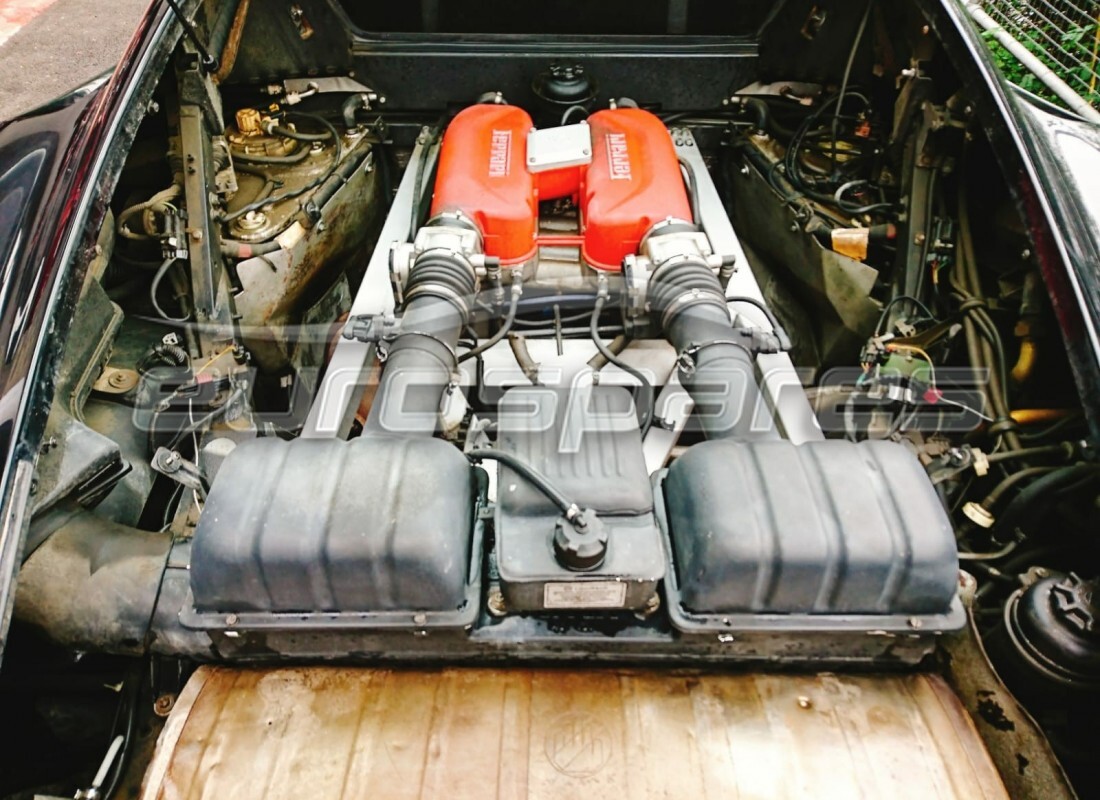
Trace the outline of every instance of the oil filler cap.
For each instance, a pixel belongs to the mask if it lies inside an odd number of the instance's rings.
[[[561,516],[556,523],[553,541],[555,555],[559,563],[567,569],[574,571],[588,571],[596,569],[603,563],[607,551],[608,537],[607,529],[594,510],[585,508],[572,523]]]

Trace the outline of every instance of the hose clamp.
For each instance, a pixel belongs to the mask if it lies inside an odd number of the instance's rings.
[[[409,336],[414,336],[429,339],[445,350],[450,357],[451,363],[448,368],[452,375],[458,371],[458,356],[454,349],[447,343],[434,334],[426,331],[412,330],[407,331],[401,330],[396,332],[391,336],[383,338],[378,345],[378,360],[384,363],[388,358],[393,345],[402,338]]]
[[[666,331],[677,315],[687,308],[702,303],[708,303],[721,308],[728,314],[728,310],[724,301],[714,293],[701,288],[693,288],[676,296],[663,311],[661,319],[661,325]]]
[[[718,345],[729,345],[737,347],[743,350],[749,355],[750,359],[755,358],[756,354],[745,342],[731,339],[718,339],[710,341],[691,345],[683,350],[677,355],[676,364],[682,376],[689,378],[696,372],[697,366],[696,355],[702,351],[710,347]]]

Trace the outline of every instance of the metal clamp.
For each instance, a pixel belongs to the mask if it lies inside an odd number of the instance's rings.
[[[720,339],[698,344],[694,344],[683,350],[677,355],[676,364],[683,377],[689,377],[694,374],[696,367],[695,356],[704,349],[717,345],[730,345],[738,347],[746,351],[752,358],[756,354],[742,341],[727,339]]]
[[[731,345],[744,349],[752,359],[761,354],[771,354],[785,352],[790,349],[790,343],[781,330],[770,331],[754,327],[733,329],[732,333],[739,338],[733,339],[719,339],[692,345],[681,351],[677,356],[676,365],[685,377],[689,377],[695,372],[696,364],[695,356],[701,351],[714,345]]]

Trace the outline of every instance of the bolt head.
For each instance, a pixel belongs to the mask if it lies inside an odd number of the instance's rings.
[[[502,593],[499,588],[495,587],[489,590],[487,601],[487,607],[490,614],[496,617],[504,617],[507,613],[507,607]]]
[[[169,693],[165,693],[156,698],[153,709],[156,716],[161,717],[167,717],[174,707],[176,700],[176,695]]]

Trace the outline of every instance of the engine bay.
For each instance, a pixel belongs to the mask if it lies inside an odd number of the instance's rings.
[[[198,14],[223,56],[213,71],[188,36],[179,41],[126,157],[67,338],[36,476],[33,515],[15,605],[16,645],[155,663],[158,683],[204,662],[595,662],[873,670],[926,669],[973,621],[998,671],[1022,699],[1054,691],[1062,700],[1040,721],[1066,739],[1081,735],[1099,678],[1094,618],[1096,456],[1030,231],[971,100],[916,5],[822,8],[808,3],[744,4],[745,18],[715,10],[713,36],[690,14],[684,29],[649,43],[560,34],[540,49],[510,30],[463,41],[458,11],[422,31],[395,9],[379,21],[319,0],[286,8],[209,3]]]

